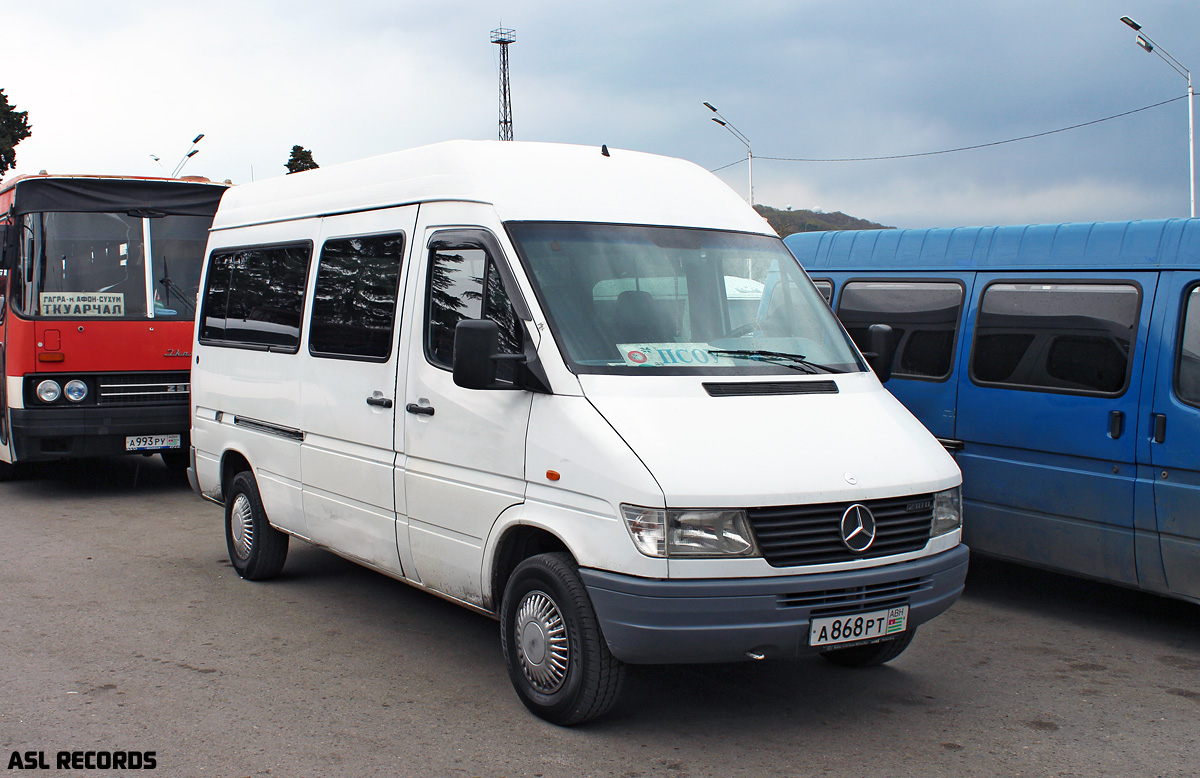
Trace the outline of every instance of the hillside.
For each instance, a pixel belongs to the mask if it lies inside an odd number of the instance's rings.
[[[807,210],[780,210],[766,205],[754,205],[755,210],[766,219],[781,237],[798,232],[861,229],[894,229],[877,223],[847,215],[841,212],[824,213]]]

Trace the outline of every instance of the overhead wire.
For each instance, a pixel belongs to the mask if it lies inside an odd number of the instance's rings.
[[[906,154],[851,158],[798,158],[755,156],[753,159],[777,161],[808,162],[859,162],[892,160],[923,157],[953,153],[997,146],[1027,140],[1078,129],[1123,117],[1162,106],[1186,98],[1186,94],[1150,105],[1098,119],[1044,132],[1003,140],[935,151]],[[709,171],[716,172],[746,161],[745,157]]]

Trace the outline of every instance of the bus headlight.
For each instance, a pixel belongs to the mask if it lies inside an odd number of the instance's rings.
[[[46,403],[52,403],[57,401],[61,396],[61,390],[60,386],[56,381],[50,380],[44,380],[37,385],[36,393],[39,399]]]
[[[628,529],[639,551],[647,556],[676,558],[685,557],[748,557],[757,554],[745,510],[697,510],[659,509],[622,505],[621,509]]]
[[[83,401],[86,397],[88,393],[88,388],[86,382],[76,379],[68,382],[65,386],[63,391],[67,399],[76,403]]]
[[[946,534],[960,528],[962,524],[961,497],[961,487],[955,487],[951,489],[936,493],[934,497],[934,504],[931,537],[935,537]]]

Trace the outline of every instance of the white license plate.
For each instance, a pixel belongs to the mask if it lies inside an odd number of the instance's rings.
[[[125,443],[127,451],[135,451],[177,449],[181,448],[181,434],[161,435],[127,436]]]
[[[810,646],[829,646],[863,641],[884,639],[904,632],[907,627],[907,619],[909,607],[904,606],[861,614],[813,619],[810,626]]]

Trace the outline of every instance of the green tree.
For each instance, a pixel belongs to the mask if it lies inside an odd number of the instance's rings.
[[[314,160],[311,151],[299,145],[294,145],[291,150],[291,155],[286,164],[289,174],[295,173],[318,168],[319,166]]]
[[[16,163],[15,146],[31,135],[31,129],[27,120],[27,111],[16,111],[14,106],[10,105],[4,91],[0,88],[0,174],[15,167]]]

